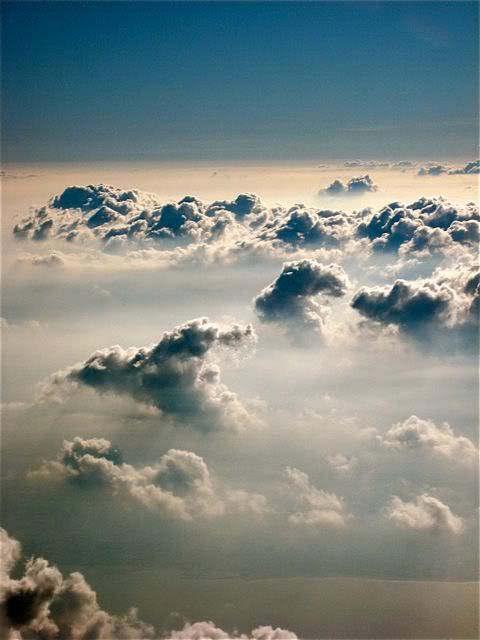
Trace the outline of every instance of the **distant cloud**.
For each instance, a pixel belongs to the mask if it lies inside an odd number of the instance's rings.
[[[190,451],[171,449],[155,464],[140,468],[125,463],[121,454],[109,441],[101,438],[85,439],[76,436],[73,441],[64,441],[62,450],[56,460],[44,463],[39,469],[30,473],[29,477],[37,482],[52,480],[63,480],[89,490],[101,487],[109,487],[114,496],[139,504],[167,518],[187,521],[198,518],[214,518],[225,514],[226,509],[240,513],[253,513],[260,514],[267,510],[267,502],[264,496],[241,490],[227,490],[225,494],[215,489],[210,472],[203,458]]]
[[[391,166],[389,162],[385,162],[372,160],[354,160],[352,161],[348,161],[343,164],[347,168],[373,169],[382,168],[387,168]]]
[[[381,287],[362,287],[354,295],[351,304],[362,316],[374,322],[397,325],[401,329],[408,333],[424,332],[425,328],[464,331],[473,338],[478,322],[479,293],[477,271],[474,265],[459,265],[456,269],[443,271],[438,269],[430,278],[411,281],[397,280],[394,284]]]
[[[448,459],[461,464],[470,464],[478,462],[478,450],[470,439],[455,434],[448,423],[436,424],[431,420],[422,419],[412,415],[406,420],[392,426],[381,439],[382,444],[385,448],[400,451],[424,450],[431,453],[438,457]]]
[[[386,509],[386,517],[399,527],[412,529],[422,531],[444,531],[455,535],[463,533],[465,527],[463,519],[453,514],[449,507],[438,499],[427,494],[423,494],[416,497],[415,501],[410,502],[404,501],[395,495]]]
[[[443,164],[431,164],[420,168],[418,172],[418,176],[438,176],[443,174],[456,175],[460,174],[467,175],[474,175],[480,173],[480,160],[476,160],[467,163],[464,167],[456,168],[451,168],[450,166]]]
[[[311,482],[307,474],[293,467],[287,467],[285,471],[285,478],[299,510],[290,514],[288,519],[290,523],[297,526],[318,527],[344,527],[351,516],[347,513],[343,499],[334,494],[317,489]]]
[[[252,422],[252,418],[235,394],[220,382],[220,368],[208,358],[213,349],[224,348],[236,351],[254,344],[255,336],[252,326],[233,325],[224,329],[205,318],[200,318],[179,326],[164,334],[158,343],[147,347],[124,349],[117,345],[95,352],[85,361],[53,374],[40,388],[40,399],[60,397],[72,386],[86,386],[100,393],[112,393],[130,396],[139,402],[154,406],[166,415],[204,431],[219,429],[241,430]]]
[[[362,177],[353,177],[346,183],[345,183],[338,179],[333,182],[327,187],[324,189],[320,190],[319,195],[335,197],[350,196],[361,195],[368,192],[374,192],[378,190],[378,187],[373,181],[369,175],[366,175]]]
[[[292,322],[317,327],[322,321],[322,314],[321,307],[315,298],[320,295],[337,298],[345,295],[348,284],[348,279],[342,267],[334,264],[324,265],[314,260],[305,259],[298,261],[288,262],[284,264],[280,275],[253,300],[257,314],[263,322]]]

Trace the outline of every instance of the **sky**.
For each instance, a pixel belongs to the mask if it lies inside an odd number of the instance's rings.
[[[168,2],[2,2],[2,405],[0,626],[7,640],[170,640],[469,639],[479,636],[479,554],[478,313],[480,308],[477,6],[461,2],[172,3]]]
[[[476,2],[295,2],[277,3],[125,2],[120,6],[115,2],[7,2],[2,3],[3,70],[3,130],[2,151],[4,162],[55,161],[162,161],[193,162],[214,160],[280,162],[358,157],[391,158],[406,154],[413,158],[460,157],[475,155],[478,87],[478,6]]]

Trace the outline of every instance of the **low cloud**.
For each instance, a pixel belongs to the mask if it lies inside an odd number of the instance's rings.
[[[70,388],[81,386],[91,388],[100,393],[111,393],[130,396],[138,402],[154,406],[165,415],[204,431],[220,429],[241,430],[252,424],[253,418],[239,400],[238,396],[220,382],[220,369],[209,357],[215,348],[225,348],[235,352],[253,345],[256,341],[252,326],[233,325],[224,329],[205,318],[200,318],[179,326],[164,334],[158,343],[147,347],[124,349],[117,345],[95,352],[85,361],[53,374],[39,389],[39,400],[62,398]]]
[[[367,175],[360,177],[353,177],[346,183],[345,183],[338,179],[333,182],[327,187],[324,189],[320,190],[319,195],[324,196],[336,197],[351,196],[358,196],[370,192],[378,191],[378,187],[369,175]]]
[[[22,557],[21,544],[0,527],[2,589],[0,593],[0,622],[8,640],[32,640],[37,637],[46,640],[54,640],[61,638],[72,640],[90,640],[94,638],[100,640],[143,640],[163,638],[173,640],[221,640],[231,638],[242,640],[296,640],[296,634],[278,627],[260,626],[252,630],[249,634],[227,633],[212,622],[186,623],[182,629],[159,634],[151,625],[140,620],[137,609],[130,609],[125,616],[112,615],[100,608],[96,594],[80,572],[76,572],[64,577],[58,568],[41,558],[31,558],[25,562],[23,575],[18,578],[10,577]]]
[[[456,535],[462,533],[465,527],[463,519],[453,514],[449,507],[438,499],[427,494],[423,494],[416,497],[415,501],[410,502],[404,501],[395,495],[386,509],[386,517],[398,527],[412,529],[422,531],[442,531]]]
[[[34,482],[59,481],[68,482],[85,490],[106,487],[112,491],[112,495],[139,504],[168,518],[187,521],[199,518],[214,518],[224,515],[226,511],[247,514],[261,514],[268,511],[267,499],[263,495],[240,490],[222,490],[216,487],[208,467],[203,458],[190,451],[171,449],[155,464],[138,468],[124,462],[121,452],[107,440],[102,438],[85,439],[76,436],[73,441],[65,441],[56,460],[46,462],[37,470],[28,475]]]
[[[448,423],[435,424],[432,420],[425,420],[413,415],[404,421],[394,424],[380,439],[383,446],[388,449],[399,451],[406,451],[421,450],[429,452],[441,458],[445,458],[461,464],[470,464],[478,462],[478,450],[470,439],[463,436],[457,436]]]
[[[432,338],[435,334],[430,330],[435,329],[455,333],[459,339],[474,337],[478,323],[479,294],[477,268],[475,264],[461,263],[450,269],[437,269],[431,277],[410,281],[399,279],[393,285],[360,288],[353,297],[351,306],[370,321],[386,325],[395,325],[407,333],[425,335],[427,329]]]
[[[287,467],[285,471],[287,486],[294,500],[299,509],[290,514],[288,518],[289,522],[295,526],[320,527],[329,527],[340,528],[344,527],[351,516],[347,513],[343,499],[332,493],[328,493],[315,487],[311,482],[307,474],[293,467]]]
[[[324,317],[322,303],[316,300],[320,296],[326,301],[329,297],[336,298],[344,296],[348,285],[348,279],[342,267],[334,264],[324,265],[315,260],[306,259],[285,263],[278,278],[262,291],[254,300],[255,311],[262,322],[285,322],[317,328],[322,324]]]
[[[136,609],[130,609],[125,616],[112,615],[101,609],[98,603],[96,594],[88,584],[81,573],[76,572],[64,577],[58,569],[41,558],[31,558],[25,563],[23,576],[17,579],[12,578],[10,574],[21,557],[21,547],[19,542],[8,536],[6,530],[0,529],[0,539],[2,550],[2,571],[3,575],[0,605],[2,626],[12,640],[26,640],[32,638],[51,640],[58,638],[67,638],[76,640],[119,638],[134,640],[143,640],[156,637],[153,627],[139,620]]]
[[[448,165],[442,164],[430,164],[419,169],[418,174],[420,176],[438,176],[446,174],[453,175],[474,175],[480,173],[480,160],[475,160],[468,163],[462,167],[456,168],[452,168]]]

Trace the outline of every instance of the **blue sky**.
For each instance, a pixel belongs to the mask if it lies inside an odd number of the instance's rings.
[[[74,161],[230,161],[295,162],[354,157],[409,158],[475,157],[478,138],[478,7],[477,2],[299,3],[39,2],[3,2],[3,126],[2,155],[5,162]]]

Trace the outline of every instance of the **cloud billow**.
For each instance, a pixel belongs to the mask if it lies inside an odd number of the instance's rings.
[[[321,295],[326,297],[339,298],[345,295],[348,284],[348,279],[342,267],[334,264],[324,265],[315,260],[304,259],[285,263],[278,278],[262,291],[254,300],[254,304],[257,315],[264,322],[276,322],[299,323],[303,325],[317,326],[322,320],[321,308],[315,298]]]
[[[252,326],[234,325],[224,329],[205,318],[200,318],[176,327],[173,331],[165,332],[157,344],[147,347],[124,349],[117,345],[95,352],[86,360],[54,374],[40,387],[40,398],[45,400],[62,394],[72,385],[92,388],[99,393],[111,393],[130,396],[138,402],[156,407],[165,415],[205,431],[219,429],[241,430],[251,423],[251,417],[236,395],[220,382],[220,368],[208,358],[214,349],[221,347],[238,351],[254,344],[255,336]]]
[[[145,640],[162,638],[173,640],[215,640],[233,638],[240,640],[296,640],[296,634],[285,629],[268,625],[256,627],[249,634],[227,633],[212,622],[185,623],[182,629],[158,633],[153,627],[139,618],[137,609],[132,608],[123,616],[110,614],[99,606],[96,593],[78,571],[64,577],[58,568],[42,558],[31,558],[24,563],[23,573],[18,579],[11,576],[22,559],[22,549],[20,543],[9,535],[4,529],[0,528],[0,547],[1,557],[0,576],[2,583],[0,594],[0,624],[8,640],[31,640],[35,639],[50,640]]]
[[[351,178],[347,183],[345,183],[338,179],[333,182],[327,187],[319,191],[320,196],[338,197],[351,196],[358,196],[366,193],[378,191],[378,187],[369,175]]]

